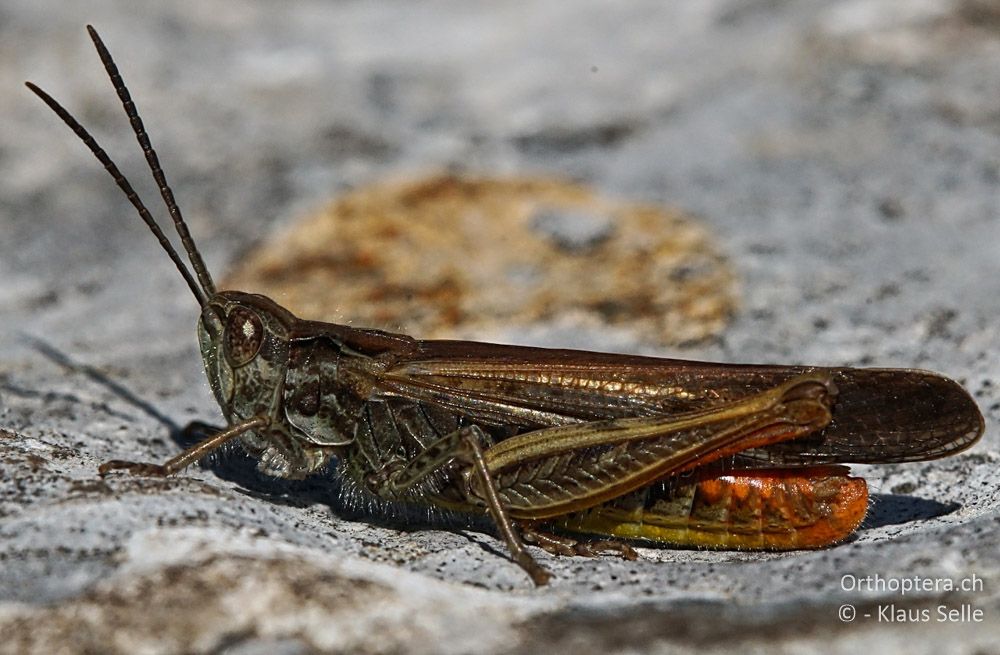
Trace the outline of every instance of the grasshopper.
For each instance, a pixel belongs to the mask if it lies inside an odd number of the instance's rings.
[[[957,383],[936,373],[917,370],[726,364],[446,340],[419,340],[406,335],[299,319],[269,298],[239,291],[218,291],[181,214],[132,98],[109,52],[94,28],[87,29],[135,132],[189,262],[185,263],[118,167],[72,115],[37,85],[26,83],[83,141],[126,195],[188,284],[200,307],[197,332],[207,378],[227,424],[163,464],[112,460],[99,466],[100,476],[119,469],[141,476],[169,476],[230,442],[240,442],[264,474],[297,479],[337,466],[348,490],[376,504],[418,506],[489,517],[515,560],[539,586],[551,577],[524,545],[533,543],[553,553],[589,555],[607,551],[633,559],[632,540],[701,547],[776,549],[817,548],[844,540],[859,526],[868,506],[865,480],[851,477],[845,463],[907,462],[947,456],[971,446],[983,434],[984,420],[972,397]]]

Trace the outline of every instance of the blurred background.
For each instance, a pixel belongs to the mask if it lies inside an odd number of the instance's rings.
[[[73,296],[75,287],[102,300],[123,269],[143,268],[130,299],[153,296],[162,309],[144,308],[157,322],[180,320],[190,310],[179,280],[136,235],[144,230],[89,155],[19,83],[29,78],[50,91],[88,124],[155,206],[156,193],[82,26],[95,23],[118,59],[187,217],[213,270],[224,270],[251,246],[347,190],[378,181],[449,171],[488,175],[553,176],[581,181],[614,198],[667,205],[701,217],[743,281],[743,301],[736,329],[724,337],[720,356],[849,363],[877,357],[881,364],[925,365],[953,351],[954,343],[917,343],[942,326],[968,334],[984,328],[994,314],[976,315],[996,281],[997,119],[999,18],[995,3],[978,1],[881,2],[703,2],[606,4],[492,3],[488,9],[446,3],[183,3],[137,5],[96,2],[56,11],[41,3],[6,2],[1,14],[3,99],[1,299],[15,308],[34,301],[46,309],[27,320],[47,333],[61,320],[80,326],[84,317],[51,300]],[[95,347],[118,343],[124,336],[111,331]],[[959,264],[975,261],[974,275]]]

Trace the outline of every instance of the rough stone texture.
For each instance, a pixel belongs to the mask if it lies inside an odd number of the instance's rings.
[[[0,410],[0,650],[160,652],[734,652],[998,652],[1000,608],[998,453],[1000,320],[1000,20],[994,4],[980,0],[758,1],[463,3],[263,2],[86,3],[11,0],[0,12]],[[217,416],[196,355],[192,299],[126,204],[80,144],[19,85],[29,78],[49,89],[90,125],[151,202],[156,192],[81,26],[95,22],[117,56],[211,268],[221,271],[260,239],[347,188],[439,170],[574,177],[616,198],[678,207],[703,217],[742,279],[742,307],[718,342],[670,351],[691,358],[934,368],[962,380],[978,399],[989,423],[983,442],[965,456],[918,465],[867,468],[875,497],[868,521],[852,543],[821,552],[762,554],[643,549],[639,562],[544,558],[557,576],[550,588],[533,590],[493,538],[478,532],[410,531],[348,519],[321,480],[282,485],[255,477],[250,464],[234,456],[168,481],[95,478],[96,464],[113,456],[161,460],[178,451],[177,425]],[[982,580],[973,591],[861,591],[842,588],[843,575]],[[540,327],[524,336],[537,344],[602,348],[601,333]],[[937,622],[936,606],[964,604],[983,611],[985,622]],[[878,609],[918,612],[916,622],[878,622]],[[858,607],[855,622],[837,619],[846,602]]]

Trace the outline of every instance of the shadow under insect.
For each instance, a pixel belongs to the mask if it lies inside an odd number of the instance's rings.
[[[954,502],[945,503],[930,499],[908,495],[882,494],[872,494],[868,513],[859,530],[868,530],[915,521],[932,519],[950,514],[961,508],[961,504]]]

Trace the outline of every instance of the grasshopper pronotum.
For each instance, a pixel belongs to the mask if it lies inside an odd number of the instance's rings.
[[[119,468],[137,475],[169,475],[237,439],[268,475],[300,479],[336,462],[353,493],[380,503],[418,505],[490,517],[515,560],[540,585],[550,577],[523,545],[532,542],[553,553],[587,555],[610,550],[630,559],[635,553],[622,539],[725,548],[794,549],[826,546],[849,537],[867,512],[867,486],[842,463],[903,462],[943,457],[971,446],[983,433],[983,418],[969,394],[952,380],[927,371],[722,364],[459,341],[424,341],[400,334],[301,320],[265,296],[217,289],[188,231],[132,99],[108,51],[92,26],[87,28],[129,118],[190,262],[186,265],[119,169],[78,121],[45,92],[29,82],[27,86],[66,122],[111,174],[177,267],[201,307],[197,331],[207,376],[227,425],[162,465],[114,460],[99,466],[101,476]],[[595,535],[597,540],[580,542],[566,534]]]

